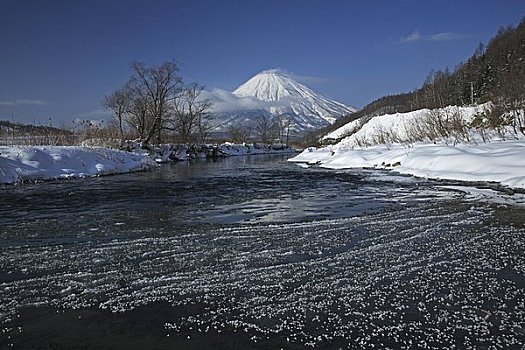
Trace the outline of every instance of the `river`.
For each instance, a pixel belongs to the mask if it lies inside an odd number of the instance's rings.
[[[0,188],[0,347],[25,349],[74,348],[240,349],[439,348],[481,349],[522,348],[525,344],[525,217],[523,207],[477,199],[454,187],[462,184],[417,179],[383,171],[306,169],[286,162],[286,156],[233,157],[222,160],[167,164],[149,172],[67,181],[54,181]]]

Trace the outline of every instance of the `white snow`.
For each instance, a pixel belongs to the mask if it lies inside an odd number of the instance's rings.
[[[1,146],[0,151],[0,183],[14,183],[26,181],[45,180],[63,178],[74,178],[103,175],[116,174],[144,170],[154,165],[150,157],[133,153],[103,148],[75,147],[63,147],[53,146],[48,147],[24,146],[9,147]]]
[[[296,81],[289,75],[279,70],[274,69],[264,71],[251,78],[231,93],[220,90],[207,92],[206,97],[214,101],[214,110],[218,121],[216,130],[221,130],[231,125],[243,124],[257,117],[262,113],[273,116],[282,116],[291,117],[293,124],[293,129],[302,131],[307,129],[323,127],[333,123],[338,117],[355,112],[355,108],[325,97],[315,92],[306,86]]]
[[[478,142],[455,144],[437,140],[425,142],[409,143],[408,127],[412,123],[417,123],[418,119],[427,114],[429,110],[421,110],[412,112],[378,116],[371,119],[353,134],[343,139],[337,144],[318,149],[309,148],[288,161],[310,164],[316,164],[321,167],[333,169],[356,168],[394,169],[398,173],[428,178],[468,181],[482,181],[497,182],[513,188],[525,188],[525,139],[513,135],[513,140],[493,139],[490,143]],[[486,109],[488,105],[481,105],[476,107],[447,107],[444,111],[456,109],[464,120],[470,120],[477,113]],[[329,134],[325,137],[335,139],[342,137],[344,133],[359,126],[356,120]],[[377,144],[381,133],[387,133],[397,139],[399,143],[387,144]],[[367,147],[357,147],[360,145],[374,145]]]
[[[322,140],[335,140],[340,139],[348,135],[354,134],[356,132],[360,129],[362,121],[361,119],[357,119],[353,121],[352,121],[333,131],[322,137]]]
[[[261,72],[253,77],[233,91],[233,94],[239,97],[252,97],[262,101],[279,101],[287,103],[278,104],[272,108],[272,113],[276,114],[280,114],[293,112],[293,114],[319,117],[331,124],[339,117],[343,115],[355,112],[355,108],[347,106],[344,104],[327,98],[319,94],[302,84],[296,81],[288,75],[276,69]]]
[[[410,135],[413,125],[428,117],[431,112],[428,108],[405,113],[387,114],[376,116],[371,119],[362,126],[363,121],[359,119],[346,124],[323,137],[324,140],[335,139],[340,139],[346,135],[350,135],[343,139],[341,145],[353,147],[360,146],[364,143],[368,145],[376,144],[378,140],[385,138],[395,139],[399,142],[405,142],[410,141]],[[449,106],[439,110],[450,116],[457,112],[462,120],[468,123],[478,114],[485,111],[490,107],[490,103],[470,107],[463,107]]]

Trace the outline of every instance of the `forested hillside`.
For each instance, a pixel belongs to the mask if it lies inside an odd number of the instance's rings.
[[[374,101],[355,113],[338,119],[333,126],[324,129],[314,135],[310,135],[311,139],[335,130],[351,121],[367,116],[372,116],[390,113],[407,112],[425,108],[433,109],[452,105],[461,106],[492,101],[495,106],[491,114],[478,123],[489,123],[488,127],[509,123],[516,118],[503,118],[502,115],[506,112],[512,113],[516,110],[525,108],[525,16],[517,27],[502,27],[487,45],[480,44],[471,57],[466,61],[458,65],[455,69],[438,70],[430,72],[420,88],[408,93],[385,96]],[[519,131],[523,131],[524,125],[514,125]],[[519,117],[516,122],[523,122]]]

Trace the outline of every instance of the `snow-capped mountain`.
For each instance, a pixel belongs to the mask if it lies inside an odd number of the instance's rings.
[[[237,88],[230,96],[225,96],[225,92],[215,92],[214,101],[217,106],[216,117],[217,131],[224,131],[232,125],[236,126],[243,125],[249,126],[250,123],[254,123],[257,116],[283,117],[291,120],[294,130],[298,132],[320,128],[333,123],[337,118],[356,111],[356,109],[339,102],[329,99],[315,92],[306,86],[298,82],[286,73],[274,69],[264,71],[256,75]]]

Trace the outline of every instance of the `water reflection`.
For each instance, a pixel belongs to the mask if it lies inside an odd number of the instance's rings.
[[[3,203],[9,203],[0,208],[1,221],[0,236],[4,238],[30,236],[100,236],[130,234],[143,228],[149,230],[154,227],[183,225],[188,226],[202,223],[218,223],[290,221],[351,215],[380,206],[381,199],[375,200],[375,194],[358,185],[363,178],[355,174],[343,173],[334,177],[332,173],[319,169],[303,170],[285,162],[286,156],[266,156],[235,157],[217,160],[203,160],[166,164],[150,172],[68,181],[53,181],[4,189],[1,193]]]

